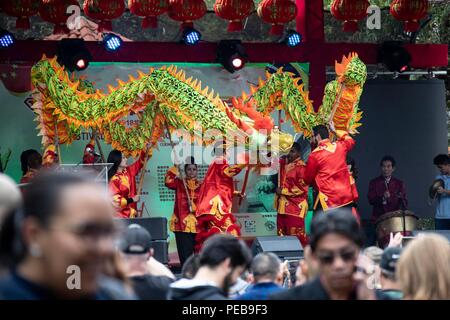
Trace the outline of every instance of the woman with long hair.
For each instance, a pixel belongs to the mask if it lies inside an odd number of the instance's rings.
[[[399,281],[405,300],[450,300],[450,273],[448,269],[450,265],[450,246],[447,239],[441,235],[433,234],[421,235],[407,244],[399,259],[396,271],[396,277]]]
[[[112,150],[109,155],[107,161],[108,163],[112,163],[113,165],[108,171],[108,178],[110,190],[113,196],[113,203],[116,210],[116,216],[120,218],[132,218],[136,217],[137,209],[137,202],[139,202],[140,196],[136,194],[136,178],[143,166],[145,160],[146,152],[141,152],[140,158],[132,164],[128,166],[127,163],[127,158],[119,150]]]

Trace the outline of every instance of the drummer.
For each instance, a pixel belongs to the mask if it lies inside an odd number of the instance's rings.
[[[391,212],[399,210],[406,210],[408,205],[405,186],[404,182],[398,179],[393,176],[396,166],[396,160],[391,156],[385,156],[380,160],[381,175],[371,180],[369,186],[368,197],[369,203],[373,206],[372,217],[373,222],[382,215],[388,212]]]

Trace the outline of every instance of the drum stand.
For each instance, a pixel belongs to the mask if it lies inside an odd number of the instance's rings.
[[[402,219],[403,235],[404,237],[406,234],[406,218],[405,213],[406,207],[405,202],[403,197],[400,198],[401,202]]]

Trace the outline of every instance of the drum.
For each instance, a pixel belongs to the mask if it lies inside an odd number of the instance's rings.
[[[378,244],[384,248],[389,242],[390,235],[391,231],[394,234],[399,232],[403,232],[403,214],[405,218],[405,230],[406,232],[402,235],[411,235],[412,231],[416,230],[417,226],[418,218],[412,211],[406,210],[405,209],[404,214],[402,210],[396,210],[398,211],[389,212],[384,214],[377,219],[376,224],[376,229]]]

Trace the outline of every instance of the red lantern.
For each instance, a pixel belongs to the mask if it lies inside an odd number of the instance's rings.
[[[85,0],[83,7],[84,12],[87,16],[91,18],[99,21],[99,25],[98,30],[100,31],[107,30],[112,31],[112,24],[111,20],[117,19],[124,13],[125,9],[125,4],[124,0]]]
[[[181,27],[193,27],[193,21],[199,19],[205,15],[207,10],[206,3],[202,0],[169,0],[169,11],[168,13],[169,17],[177,21],[181,21],[182,23]]]
[[[144,29],[149,27],[153,28],[157,28],[157,16],[161,15],[167,11],[169,6],[169,0],[128,0],[128,5],[130,12],[136,15],[143,17],[142,26]]]
[[[254,9],[254,5],[253,0],[217,0],[214,6],[214,10],[217,16],[230,21],[228,27],[228,31],[240,31],[243,29],[242,20],[250,15]]]
[[[404,30],[408,32],[414,32],[418,31],[419,27],[419,20],[423,19],[427,14],[429,7],[428,0],[393,0],[390,6],[390,12],[392,16],[396,19],[404,22]]]
[[[344,21],[343,28],[343,32],[354,32],[358,31],[358,21],[364,19],[367,15],[367,10],[370,4],[367,0],[333,0],[330,9],[331,9],[331,13],[336,19]]]
[[[69,31],[67,27],[67,21],[70,15],[67,12],[67,8],[72,5],[79,7],[78,0],[42,0],[39,9],[39,13],[43,20],[55,24],[53,34],[64,33],[68,33]]]
[[[7,15],[11,16],[16,17],[16,28],[29,29],[30,25],[29,17],[37,14],[38,12],[40,0],[11,0],[9,1],[4,1],[2,5],[2,9]]]
[[[257,12],[263,21],[273,24],[270,33],[274,35],[282,35],[284,29],[284,25],[295,18],[297,14],[297,8],[296,4],[292,1],[288,0],[263,0],[258,6]]]

